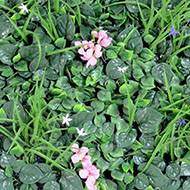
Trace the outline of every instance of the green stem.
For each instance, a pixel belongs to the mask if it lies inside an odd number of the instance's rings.
[[[63,167],[55,161],[45,155],[38,151],[32,149],[28,149],[27,151],[37,155],[43,158],[47,161],[51,163],[52,163],[52,165],[62,170],[65,170],[65,168]]]
[[[58,54],[69,51],[75,49],[79,48],[79,46],[74,46],[70,47],[58,50],[53,51],[48,53],[48,55],[53,55]]]
[[[142,3],[131,1],[127,1],[129,0],[125,1],[124,1],[112,3],[108,5],[103,6],[103,8],[107,8],[107,7],[120,5],[124,4],[128,4],[137,5],[138,4],[143,7],[150,9],[148,6]]]

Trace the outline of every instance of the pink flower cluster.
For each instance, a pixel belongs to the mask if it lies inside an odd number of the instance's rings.
[[[80,160],[81,162],[83,167],[84,168],[79,171],[79,174],[82,179],[86,179],[85,183],[88,189],[89,190],[97,190],[96,183],[96,181],[100,175],[99,171],[96,167],[96,166],[92,164],[91,159],[91,158],[88,154],[88,148],[86,147],[81,147],[80,149],[78,144],[73,144],[71,148],[71,149],[74,154],[71,158],[71,159],[74,164],[79,162]]]
[[[112,38],[107,35],[106,31],[102,30],[98,31],[100,32],[94,31],[92,31],[92,36],[98,41],[94,42],[92,41],[94,40],[88,41],[85,40],[81,42],[80,41],[76,41],[75,43],[75,46],[79,46],[80,48],[78,51],[78,52],[81,56],[80,57],[82,60],[87,61],[86,67],[92,66],[96,65],[97,61],[97,59],[101,57],[102,55],[102,48],[104,48],[108,47],[111,43],[112,42]]]

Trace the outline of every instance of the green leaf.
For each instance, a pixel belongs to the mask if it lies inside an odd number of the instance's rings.
[[[106,180],[107,185],[109,190],[118,190],[117,184],[112,181],[108,179],[109,180]]]
[[[109,91],[105,90],[100,90],[97,94],[98,99],[104,102],[109,101],[111,101],[111,93]]]
[[[13,28],[11,23],[9,21],[5,16],[1,14],[0,17],[1,17],[0,22],[0,39],[7,37],[8,35],[14,31],[14,28]],[[1,0],[0,3],[2,5],[4,4],[4,0]]]
[[[78,126],[80,122],[81,127],[84,123],[85,123],[89,121],[93,121],[92,120],[94,116],[94,113],[92,112],[80,112],[76,114],[75,113],[72,117],[72,120],[70,124],[71,124],[71,126],[79,127]]]
[[[145,172],[151,180],[152,185],[154,185],[154,187],[158,187],[162,188],[167,187],[170,183],[170,181],[168,177],[163,174],[159,168],[153,165],[150,165],[146,172]]]
[[[15,157],[4,152],[3,151],[0,157],[0,163],[1,167],[5,168],[7,166],[12,165],[10,164],[16,161],[16,158]]]
[[[141,124],[140,127],[139,127],[142,133],[154,133],[154,134],[158,132],[159,126],[162,120],[163,116],[163,115],[153,108],[149,107],[144,108],[138,109],[137,113],[136,114],[136,119],[137,123]]]
[[[131,131],[127,132],[117,132],[115,136],[115,140],[118,147],[128,148],[135,142],[137,135],[137,133],[135,129],[131,129]]]
[[[71,41],[74,37],[75,31],[75,25],[70,15],[66,15],[65,13],[65,15],[58,17],[57,22],[57,27],[58,35],[59,33],[60,37],[63,37],[63,35],[66,39]]]
[[[8,43],[4,41],[0,41],[0,61],[4,64],[8,65],[12,65],[13,64],[12,61],[12,57],[15,55],[17,48],[15,45]]]
[[[127,89],[128,87],[129,94],[132,95],[138,90],[139,85],[136,81],[130,80],[129,79],[128,84],[125,83],[120,86],[119,91],[121,94],[126,96],[127,94]]]
[[[22,72],[27,71],[28,71],[28,66],[26,61],[21,61],[17,63],[14,65],[14,68],[18,71],[24,71]]]
[[[118,116],[119,115],[118,106],[116,104],[112,104],[108,106],[107,111],[106,113],[111,116]]]
[[[126,173],[124,179],[125,184],[127,185],[131,183],[134,179],[134,176],[132,174],[128,173]]]
[[[0,118],[3,119],[7,118],[6,113],[3,108],[0,108]]]
[[[58,183],[55,181],[50,181],[46,183],[45,184],[43,188],[43,190],[60,190],[60,186],[59,183]]]
[[[5,180],[0,183],[0,189],[3,190],[14,190],[13,182],[12,178],[6,178]]]
[[[0,182],[1,182],[5,180],[6,178],[5,173],[4,175],[4,170],[0,169]],[[2,183],[0,183],[0,184],[1,184]]]
[[[124,42],[124,44],[127,44],[127,49],[132,50],[134,50],[135,53],[139,53],[141,52],[143,48],[143,44],[141,36],[137,29],[134,26],[130,25],[128,27],[123,30],[123,31],[119,33],[118,38],[118,40]]]
[[[19,173],[20,171],[23,167],[23,166],[27,165],[26,164],[24,160],[17,160],[11,164],[12,168],[13,168],[14,172]]]
[[[91,106],[95,109],[96,112],[100,112],[103,111],[104,107],[104,102],[103,102],[96,100],[91,102]]]
[[[39,181],[39,183],[46,183],[52,180],[55,180],[56,177],[55,174],[54,175],[50,166],[44,163],[39,163],[41,164],[36,164],[36,166],[40,169],[43,174],[43,179],[42,177]]]
[[[133,77],[137,80],[138,80],[144,76],[144,74],[141,66],[137,60],[136,62],[134,61],[132,66],[133,70]]]
[[[111,49],[106,51],[106,55],[108,59],[116,59],[118,57],[116,52],[113,50]]]
[[[106,74],[112,79],[117,79],[122,77],[123,75],[124,74],[117,69],[120,67],[128,67],[121,59],[117,58],[113,60],[111,60],[109,61],[106,67]]]
[[[64,171],[60,180],[61,189],[70,190],[83,190],[82,182],[81,181],[77,174],[75,173],[70,170],[68,171]]]
[[[113,178],[114,179],[119,181],[123,181],[125,174],[117,170],[113,170],[111,173],[111,175]]]
[[[190,179],[188,179],[184,181],[183,186],[183,190],[189,190],[190,188]]]
[[[143,190],[148,187],[149,183],[148,177],[144,174],[142,173],[140,174],[138,174],[135,179],[135,187],[140,190],[142,189]]]
[[[33,184],[37,182],[43,177],[43,173],[41,171],[37,166],[30,164],[26,164],[21,170],[19,174],[19,178],[22,183],[27,184]]]
[[[176,179],[180,174],[180,166],[178,164],[174,163],[169,165],[168,165],[166,169],[166,174],[169,178],[174,179]]]
[[[11,154],[19,157],[24,153],[24,151],[23,147],[18,144],[19,145],[14,146],[10,151]]]
[[[152,76],[148,75],[148,76],[145,77],[145,75],[141,80],[143,90],[144,89],[150,90],[151,89],[155,88],[154,82],[154,78]]]
[[[181,185],[181,180],[177,178],[172,181],[170,183],[166,188],[165,186],[165,190],[172,190],[170,189],[175,190],[179,190],[179,188]]]
[[[108,162],[102,158],[99,158],[96,163],[99,169],[100,167],[101,169],[101,171],[102,173],[108,169],[110,164],[108,163],[110,162]]]
[[[181,165],[181,171],[180,175],[183,176],[190,176],[190,164],[188,163],[182,162]]]
[[[23,184],[21,185],[19,190],[38,190],[38,188],[36,184],[26,185],[28,184]]]
[[[144,59],[142,60],[146,62],[147,61],[153,60],[155,56],[155,55],[151,50],[147,48],[143,48],[141,53],[140,56]]]
[[[9,77],[13,75],[14,73],[12,69],[13,68],[11,68],[7,66],[8,67],[4,67],[2,70],[2,71],[1,75],[5,77]],[[0,68],[0,70],[1,70],[1,69]]]
[[[154,79],[159,83],[164,84],[164,71],[166,74],[166,76],[169,83],[170,83],[173,77],[173,73],[169,64],[163,63],[158,63],[160,64],[156,64],[152,69],[152,72],[151,72]]]
[[[81,4],[80,6],[81,12],[83,15],[93,17],[95,16],[95,13],[91,6],[90,6],[87,4]]]

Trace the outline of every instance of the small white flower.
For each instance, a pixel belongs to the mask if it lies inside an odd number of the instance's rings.
[[[21,4],[18,8],[21,9],[22,12],[24,13],[28,13],[29,11],[27,7],[27,6],[22,3]]]
[[[62,122],[63,126],[65,123],[68,127],[70,125],[69,122],[73,120],[69,117],[69,114],[66,114],[66,116],[63,116],[63,121]]]
[[[118,67],[118,71],[124,73],[127,69],[127,67]]]
[[[84,132],[84,128],[81,129],[77,128],[76,129],[79,136],[86,136],[88,134]]]

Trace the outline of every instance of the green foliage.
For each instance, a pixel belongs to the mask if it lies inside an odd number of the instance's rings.
[[[51,0],[28,0],[23,2],[29,9],[29,13],[24,13],[19,8],[21,1],[8,1],[0,0],[0,87],[1,91],[0,100],[0,189],[5,190],[19,189],[23,190],[52,189],[60,190],[65,189],[82,190],[84,185],[78,175],[80,164],[71,164],[71,144],[77,141],[80,145],[88,147],[93,162],[100,170],[101,177],[97,181],[98,190],[123,190],[128,189],[151,190],[156,189],[171,190],[190,190],[190,177],[189,152],[190,148],[189,133],[190,125],[189,121],[190,65],[190,46],[189,13],[190,1],[164,0],[113,1]],[[99,26],[104,28],[113,39],[111,46],[103,50],[103,55],[98,61],[96,66],[87,68],[77,53],[78,47],[74,46],[74,42],[78,40],[91,40],[91,30],[99,30]],[[62,117],[69,113],[72,119],[70,126],[62,125]],[[79,138],[76,128],[83,129],[88,134]],[[169,34],[172,26],[179,32],[175,37]],[[180,124],[180,119],[184,119],[185,123]],[[125,68],[122,73],[121,68]]]

